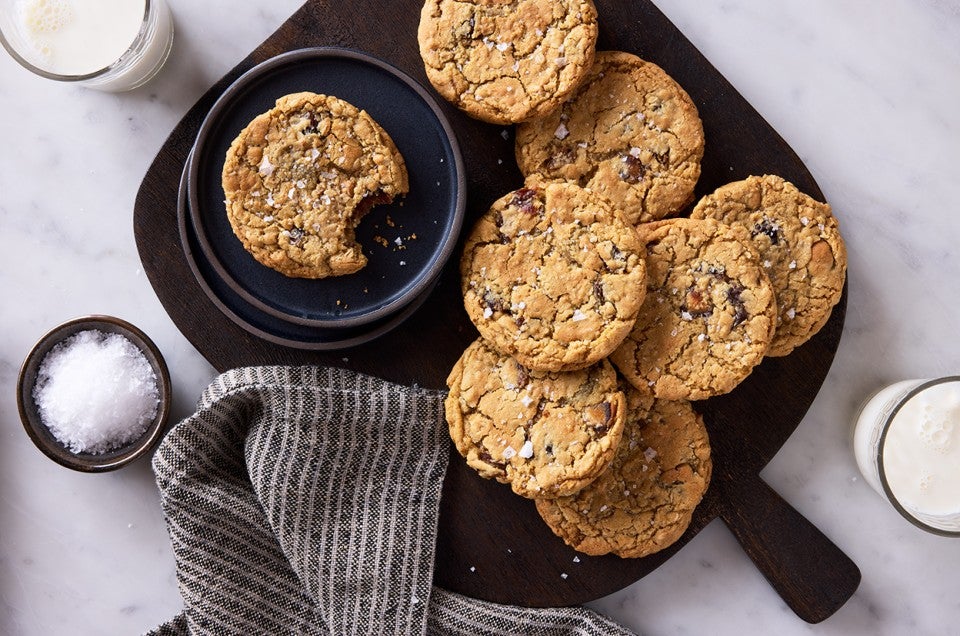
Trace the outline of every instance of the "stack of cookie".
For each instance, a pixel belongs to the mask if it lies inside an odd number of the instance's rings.
[[[597,14],[588,0],[517,0],[495,4],[426,0],[418,35],[428,76],[440,93],[473,117],[497,123],[516,123],[516,161],[526,180],[523,187],[498,199],[468,235],[461,262],[464,305],[480,336],[462,355],[448,378],[447,418],[453,442],[472,468],[537,501],[537,510],[554,532],[582,553],[640,557],[664,548],[682,536],[709,483],[712,467],[706,428],[690,403],[732,391],[767,356],[785,355],[814,335],[826,322],[842,291],[847,257],[832,212],[777,176],[752,177],[720,188],[680,218],[693,201],[704,149],[703,127],[694,102],[660,67],[626,52],[594,52]]]

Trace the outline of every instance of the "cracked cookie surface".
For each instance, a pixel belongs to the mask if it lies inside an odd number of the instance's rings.
[[[444,404],[451,439],[468,464],[482,476],[509,484],[514,492],[525,497],[553,497],[573,494],[598,477],[611,461],[622,434],[625,414],[624,394],[619,390],[615,370],[606,360],[584,370],[559,373],[538,372],[527,369],[512,358],[498,354],[479,339],[467,348],[455,365],[447,380],[449,392]]]
[[[846,273],[847,255],[837,222],[828,204],[817,202],[778,175],[755,176],[725,185],[699,201],[691,214],[691,218],[712,218],[723,223],[744,227],[749,233],[773,285],[778,307],[776,332],[766,356],[785,356],[812,337],[825,325],[842,293]]]
[[[662,398],[699,400],[728,392],[748,376],[765,355],[774,334],[777,307],[772,287],[745,230],[709,220],[693,220],[684,218],[661,221],[641,226],[640,235],[646,246],[647,292],[634,329],[609,358],[633,386]]]
[[[590,0],[427,0],[422,9],[418,32],[419,47],[429,81],[443,97],[473,117],[492,123],[510,124],[545,115],[556,108],[582,80],[593,61],[598,30],[596,9]]]
[[[275,107],[253,119],[233,141],[227,153],[222,175],[227,214],[235,235],[257,261],[290,277],[319,278],[349,274],[361,269],[368,262],[353,234],[356,226],[372,205],[388,202],[409,190],[406,164],[391,138],[367,113],[336,97],[305,92],[287,95],[277,100]]]
[[[645,268],[642,243],[635,229],[618,213],[591,192],[572,183],[529,180],[525,187],[501,197],[475,225],[465,244],[461,265],[462,287],[465,309],[480,333],[494,349],[517,358],[527,368],[549,371],[571,370],[589,366],[610,354],[633,328],[645,294]]]
[[[621,441],[614,459],[606,471],[592,483],[574,495],[560,498],[536,500],[537,510],[552,531],[577,551],[591,555],[615,554],[624,558],[642,557],[664,549],[678,540],[690,524],[694,511],[708,487],[712,472],[712,463],[708,435],[701,418],[687,401],[656,400],[629,387],[626,391],[627,416]]]
[[[576,182],[601,194],[622,210],[634,225],[674,215],[692,201],[694,188],[699,178],[704,146],[703,127],[694,103],[683,89],[658,66],[629,53],[613,51],[597,52],[593,67],[582,84],[561,107],[547,117],[520,125],[517,130],[515,151],[518,164],[523,175],[535,174]]]

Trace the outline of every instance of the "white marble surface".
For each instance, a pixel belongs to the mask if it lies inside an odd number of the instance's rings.
[[[960,609],[960,541],[927,535],[909,525],[859,478],[848,441],[848,424],[861,398],[889,380],[957,374],[960,352],[953,312],[960,303],[960,209],[960,114],[960,2],[956,0],[816,0],[746,1],[655,0],[660,7],[800,154],[836,210],[849,247],[850,298],[843,340],[827,382],[799,429],[765,470],[762,477],[851,556],[863,572],[863,582],[851,601],[823,624],[807,626],[786,607],[717,520],[655,573],[593,606],[643,634],[938,634],[956,633]],[[63,469],[43,457],[26,437],[17,418],[14,389],[17,370],[30,345],[47,329],[78,314],[111,313],[133,321],[155,339],[168,359],[175,385],[175,417],[185,416],[214,372],[171,323],[141,269],[132,232],[132,206],[139,183],[170,130],[205,89],[285,20],[300,0],[274,0],[270,3],[170,0],[177,24],[173,55],[163,73],[145,88],[123,95],[103,94],[35,79],[0,54],[0,290],[0,561],[0,634],[139,634],[180,609],[172,558],[148,462],[108,475],[83,475]]]

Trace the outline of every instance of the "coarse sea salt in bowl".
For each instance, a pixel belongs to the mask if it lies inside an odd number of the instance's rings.
[[[93,315],[67,321],[45,334],[28,354],[20,370],[17,393],[18,408],[25,430],[36,446],[51,459],[66,467],[83,472],[102,472],[117,469],[148,453],[163,437],[170,409],[172,391],[168,369],[158,348],[140,329],[125,321],[111,316]]]

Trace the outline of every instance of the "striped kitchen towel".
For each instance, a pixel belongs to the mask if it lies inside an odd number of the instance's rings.
[[[172,428],[152,460],[176,561],[178,581],[185,605],[183,613],[149,633],[159,635],[190,634],[461,634],[602,635],[631,633],[587,608],[528,609],[480,601],[432,586],[434,555],[441,489],[449,452],[441,392],[405,387],[339,369],[311,367],[252,367],[232,370],[218,377],[202,395],[197,412]]]

